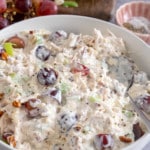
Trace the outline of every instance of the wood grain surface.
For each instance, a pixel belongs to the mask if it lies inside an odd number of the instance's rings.
[[[79,6],[77,7],[73,7],[65,8],[67,7],[60,6],[58,10],[60,11],[57,13],[63,14],[67,14],[80,15],[93,17],[102,19],[107,20],[109,20],[111,17],[111,13],[115,5],[116,1],[117,0],[87,0],[89,1],[81,0],[76,0],[76,2],[77,2]]]
[[[75,8],[68,8],[60,6],[58,10],[59,10],[58,13],[61,14],[67,14],[80,15],[93,17],[101,19],[112,22],[112,23],[116,23],[115,20],[115,14],[118,7],[125,3],[133,1],[142,1],[140,0],[74,0],[79,3],[79,7]],[[150,0],[142,0],[145,1],[150,2]]]

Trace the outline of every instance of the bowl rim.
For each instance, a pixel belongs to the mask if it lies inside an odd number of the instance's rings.
[[[118,18],[119,18],[120,11],[126,7],[130,6],[131,5],[137,4],[138,6],[139,4],[148,5],[146,4],[150,5],[150,2],[148,1],[143,1],[139,0],[141,1],[133,1],[127,2],[120,6],[116,11],[115,20],[116,18],[116,23],[120,26],[125,28],[123,25],[124,24],[120,22]],[[126,29],[141,37],[147,38],[150,37],[150,34],[147,33],[145,34],[134,32],[126,28]]]
[[[60,17],[64,19],[66,19],[65,22],[66,25],[67,23],[67,21],[66,20],[70,18],[75,21],[79,19],[81,24],[80,25],[79,23],[80,27],[83,22],[85,26],[85,20],[90,22],[90,24],[92,23],[91,27],[92,26],[94,25],[101,27],[101,25],[105,27],[105,30],[108,30],[108,26],[113,28],[109,28],[110,32],[112,29],[112,32],[116,35],[118,31],[118,36],[120,37],[120,32],[124,37],[124,38],[122,37],[124,40],[125,36],[127,40],[129,35],[130,35],[131,39],[130,41],[129,39],[130,45],[134,45],[134,44],[131,43],[137,42],[137,44],[135,46],[139,48],[140,50],[141,46],[144,50],[142,51],[147,52],[149,52],[149,46],[146,44],[139,38],[133,34],[132,34],[127,30],[118,26],[117,25],[110,22],[105,21],[103,20],[90,17],[75,15],[50,15],[52,16],[47,16],[37,17],[21,21],[7,27],[1,30],[0,31],[0,36],[7,33],[8,34],[16,33],[16,31],[12,31],[11,27],[12,28],[13,26],[13,29],[16,28],[16,30],[20,31],[20,29],[18,29],[18,25],[19,26],[23,24],[27,23],[27,25],[24,30],[29,30],[27,29],[30,25],[30,28],[32,31],[32,27],[35,25],[31,26],[32,21],[34,21],[34,23],[39,23],[38,21],[46,21],[44,20],[50,21],[50,19],[60,19]],[[149,136],[148,137],[149,139],[150,135],[149,133],[145,136],[141,137],[135,144],[143,139],[144,143],[145,141],[145,137]],[[7,145],[3,142],[0,141],[0,148],[1,150],[1,145],[4,146],[6,145],[7,148],[11,148],[11,147]],[[132,147],[131,149],[127,147],[126,146],[126,150],[133,150],[133,147],[137,147],[137,145],[129,145]],[[143,146],[141,143],[138,147]],[[74,27],[70,27],[71,29],[76,27],[72,26]],[[12,33],[8,33],[11,30]],[[63,20],[58,21],[59,23]],[[34,26],[39,26],[38,24]],[[131,42],[132,38],[134,40]],[[134,54],[132,52],[131,50],[131,54]],[[0,39],[4,37],[0,37],[0,38]],[[56,22],[56,21],[57,20],[53,21]],[[52,27],[48,28],[51,29],[51,28]],[[92,28],[90,27],[89,27],[90,29]],[[148,61],[150,60],[148,59],[147,59]],[[45,24],[44,22],[42,23]],[[58,25],[61,26],[60,24]],[[149,69],[149,64],[148,66]],[[10,150],[12,149],[7,149]],[[36,29],[38,29],[37,27]],[[86,28],[85,30],[87,30]],[[9,35],[5,35],[7,36]],[[147,53],[146,54],[147,57]],[[150,63],[146,63],[148,64]],[[107,26],[104,26],[105,25]],[[22,28],[21,30],[22,31]],[[143,52],[142,53],[143,55]],[[143,57],[144,59],[144,56]],[[150,75],[150,72],[149,73]]]

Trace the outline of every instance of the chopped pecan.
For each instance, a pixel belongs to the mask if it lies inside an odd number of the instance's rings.
[[[80,131],[81,129],[81,127],[79,126],[77,126],[73,128],[77,131]]]
[[[0,117],[4,114],[4,113],[5,112],[0,110]]]
[[[41,103],[40,99],[32,98],[30,99],[24,103],[23,104],[28,111],[29,109],[29,111],[34,109]]]
[[[6,60],[7,62],[8,58],[8,54],[6,52],[2,52],[1,57],[2,60]]]
[[[23,103],[24,107],[25,107],[29,117],[33,118],[41,115],[41,108],[39,108],[40,103],[41,105],[41,100],[40,99],[32,98],[27,101],[28,102]]]
[[[21,107],[21,102],[16,100],[12,102],[12,104],[13,106],[18,108]]]
[[[4,97],[4,93],[0,93],[0,99],[1,101]]]
[[[60,90],[57,88],[52,88],[47,91],[48,95],[60,104],[62,100],[62,95],[61,90]]]
[[[12,131],[8,131],[10,132],[4,132],[2,138],[3,136],[3,138],[6,142],[14,147],[16,147],[16,142],[14,134]]]
[[[7,142],[14,147],[16,147],[16,141],[14,135],[9,136],[7,138]]]
[[[24,40],[16,35],[11,37],[5,42],[9,42],[12,43],[14,48],[24,48],[25,47],[25,43]]]
[[[132,141],[132,139],[128,137],[124,136],[119,136],[120,141],[126,143],[131,143]]]

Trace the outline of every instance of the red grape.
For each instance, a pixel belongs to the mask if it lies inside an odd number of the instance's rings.
[[[23,12],[27,12],[32,6],[32,1],[30,0],[15,0],[15,7],[21,11]]]
[[[7,7],[6,0],[0,0],[0,13],[6,12],[5,11]]]
[[[109,148],[111,149],[113,146],[114,141],[113,137],[109,134],[99,134],[95,136],[94,139],[93,143],[96,149],[97,150],[102,150],[106,148],[106,149]]]
[[[7,19],[2,17],[1,15],[0,17],[0,29],[1,29],[9,25],[9,23]]]
[[[58,10],[57,6],[53,1],[47,0],[42,0],[39,4],[38,8],[37,8],[36,12],[38,16],[42,16],[46,15],[57,14],[57,10]]]

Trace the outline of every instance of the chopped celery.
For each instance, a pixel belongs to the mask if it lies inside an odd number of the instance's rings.
[[[67,98],[67,99],[75,101],[81,101],[81,99],[79,95],[73,95],[68,97]]]
[[[66,7],[78,7],[78,3],[74,1],[64,1],[64,3],[62,5]]]
[[[13,73],[9,74],[10,77],[13,78],[16,76],[16,73]]]
[[[134,113],[132,111],[123,109],[122,112],[126,117],[130,118],[134,116]]]
[[[20,75],[16,73],[12,73],[8,75],[12,78],[13,82],[14,80],[17,84],[17,82],[25,82],[29,80],[29,77],[25,75],[24,76],[20,76]]]
[[[10,94],[12,90],[10,87],[6,87],[4,90],[6,94]]]
[[[36,43],[38,44],[42,44],[43,42],[43,37],[39,35],[36,35]]]
[[[85,126],[82,131],[82,133],[87,134],[88,134],[89,131],[90,133],[90,127],[89,126]]]
[[[95,103],[102,101],[101,100],[101,98],[97,95],[93,95],[95,96],[90,96],[89,99],[90,102]]]
[[[64,66],[65,65],[69,64],[69,61],[66,57],[63,62]]]
[[[28,82],[29,78],[28,76],[24,76],[23,75],[22,80],[26,82],[27,80]]]
[[[8,55],[13,56],[13,51],[14,51],[13,47],[13,43],[7,42],[5,42],[4,45],[3,45],[5,50]]]
[[[13,81],[13,82],[17,84],[19,81],[20,83],[20,76],[16,73],[13,73],[9,74],[9,75]]]
[[[62,84],[61,82],[60,89],[62,93],[63,94],[68,93],[66,92],[70,90],[68,89],[70,89],[68,84],[63,82]]]

